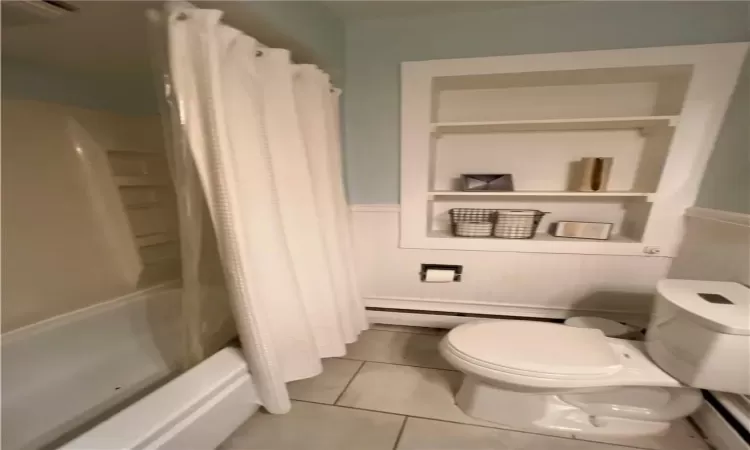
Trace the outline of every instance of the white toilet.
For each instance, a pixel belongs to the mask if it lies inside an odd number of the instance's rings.
[[[709,282],[686,280],[663,280],[658,285],[654,308],[645,343],[606,337],[600,330],[570,327],[561,324],[535,321],[507,320],[476,321],[456,327],[441,342],[440,350],[445,359],[467,375],[456,397],[456,404],[469,416],[518,428],[533,428],[579,435],[639,436],[662,434],[669,428],[670,422],[691,415],[703,403],[701,389],[750,394],[750,289],[737,283]]]

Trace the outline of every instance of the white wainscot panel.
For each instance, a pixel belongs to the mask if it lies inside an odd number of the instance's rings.
[[[576,313],[613,313],[624,316],[645,316],[649,313],[656,282],[666,276],[671,258],[653,257],[500,252],[410,249],[399,248],[399,209],[397,205],[385,206],[354,205],[353,210],[354,237],[363,292],[369,306],[411,309],[423,309],[490,314],[504,314],[551,317],[563,317]],[[464,275],[460,283],[422,283],[418,277],[421,263],[463,264]]]

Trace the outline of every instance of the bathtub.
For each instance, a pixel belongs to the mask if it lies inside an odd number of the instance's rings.
[[[246,363],[239,348],[228,345],[189,370],[181,374],[184,359],[181,314],[181,288],[179,282],[169,282],[6,333],[2,341],[2,449],[21,450],[58,447],[68,449],[214,448],[259,408],[259,401]],[[223,319],[203,318],[218,323],[217,327],[225,327]]]
[[[2,449],[31,449],[56,446],[68,440],[139,395],[164,383],[178,373],[182,359],[180,312],[180,286],[178,282],[169,282],[12,331],[2,336]]]

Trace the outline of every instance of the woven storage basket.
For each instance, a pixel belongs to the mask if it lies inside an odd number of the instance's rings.
[[[502,209],[496,211],[494,231],[493,236],[498,238],[509,239],[530,239],[534,237],[542,218],[547,213],[537,210],[508,210]]]
[[[507,239],[530,239],[534,237],[542,218],[547,213],[537,210],[482,209],[478,208],[452,208],[450,213],[453,235],[460,237],[493,237]]]
[[[466,208],[455,208],[450,210],[453,234],[460,237],[491,237],[494,226],[495,211],[488,209]]]

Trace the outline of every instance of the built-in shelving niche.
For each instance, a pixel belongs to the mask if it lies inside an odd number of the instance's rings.
[[[566,240],[548,235],[551,223],[566,220],[614,223],[612,243],[640,242],[644,227],[639,223],[648,219],[649,197],[656,193],[674,129],[678,122],[690,76],[689,67],[670,67],[522,73],[487,76],[446,77],[436,80],[432,96],[433,102],[430,177],[430,236],[451,237],[448,210],[463,207],[514,209],[536,209],[547,212],[535,239],[539,241]],[[575,192],[577,162],[584,157],[613,157],[614,163],[608,183],[604,192]],[[515,192],[462,192],[460,175],[467,173],[510,173],[514,176]]]
[[[665,48],[483,58],[404,63],[402,94],[402,245],[433,248],[508,251],[540,251],[607,254],[659,254],[662,244],[672,251],[674,242],[666,228],[678,229],[679,205],[691,205],[698,182],[705,158],[714,141],[706,142],[704,133],[711,120],[721,120],[723,109],[706,114],[707,103],[719,104],[730,94],[746,44],[726,44],[679,51]],[[448,210],[463,207],[515,209],[537,209],[547,212],[535,239],[524,241],[452,237],[450,233]],[[591,242],[553,237],[547,234],[550,223],[562,220],[614,223],[612,240]],[[614,162],[606,189],[601,192],[577,192],[576,163],[585,157],[612,157]],[[462,192],[461,174],[481,174],[513,174],[514,192]],[[711,65],[703,61],[707,54],[720,55]],[[674,145],[678,129],[682,134],[678,145]],[[695,84],[697,69],[704,73]]]

